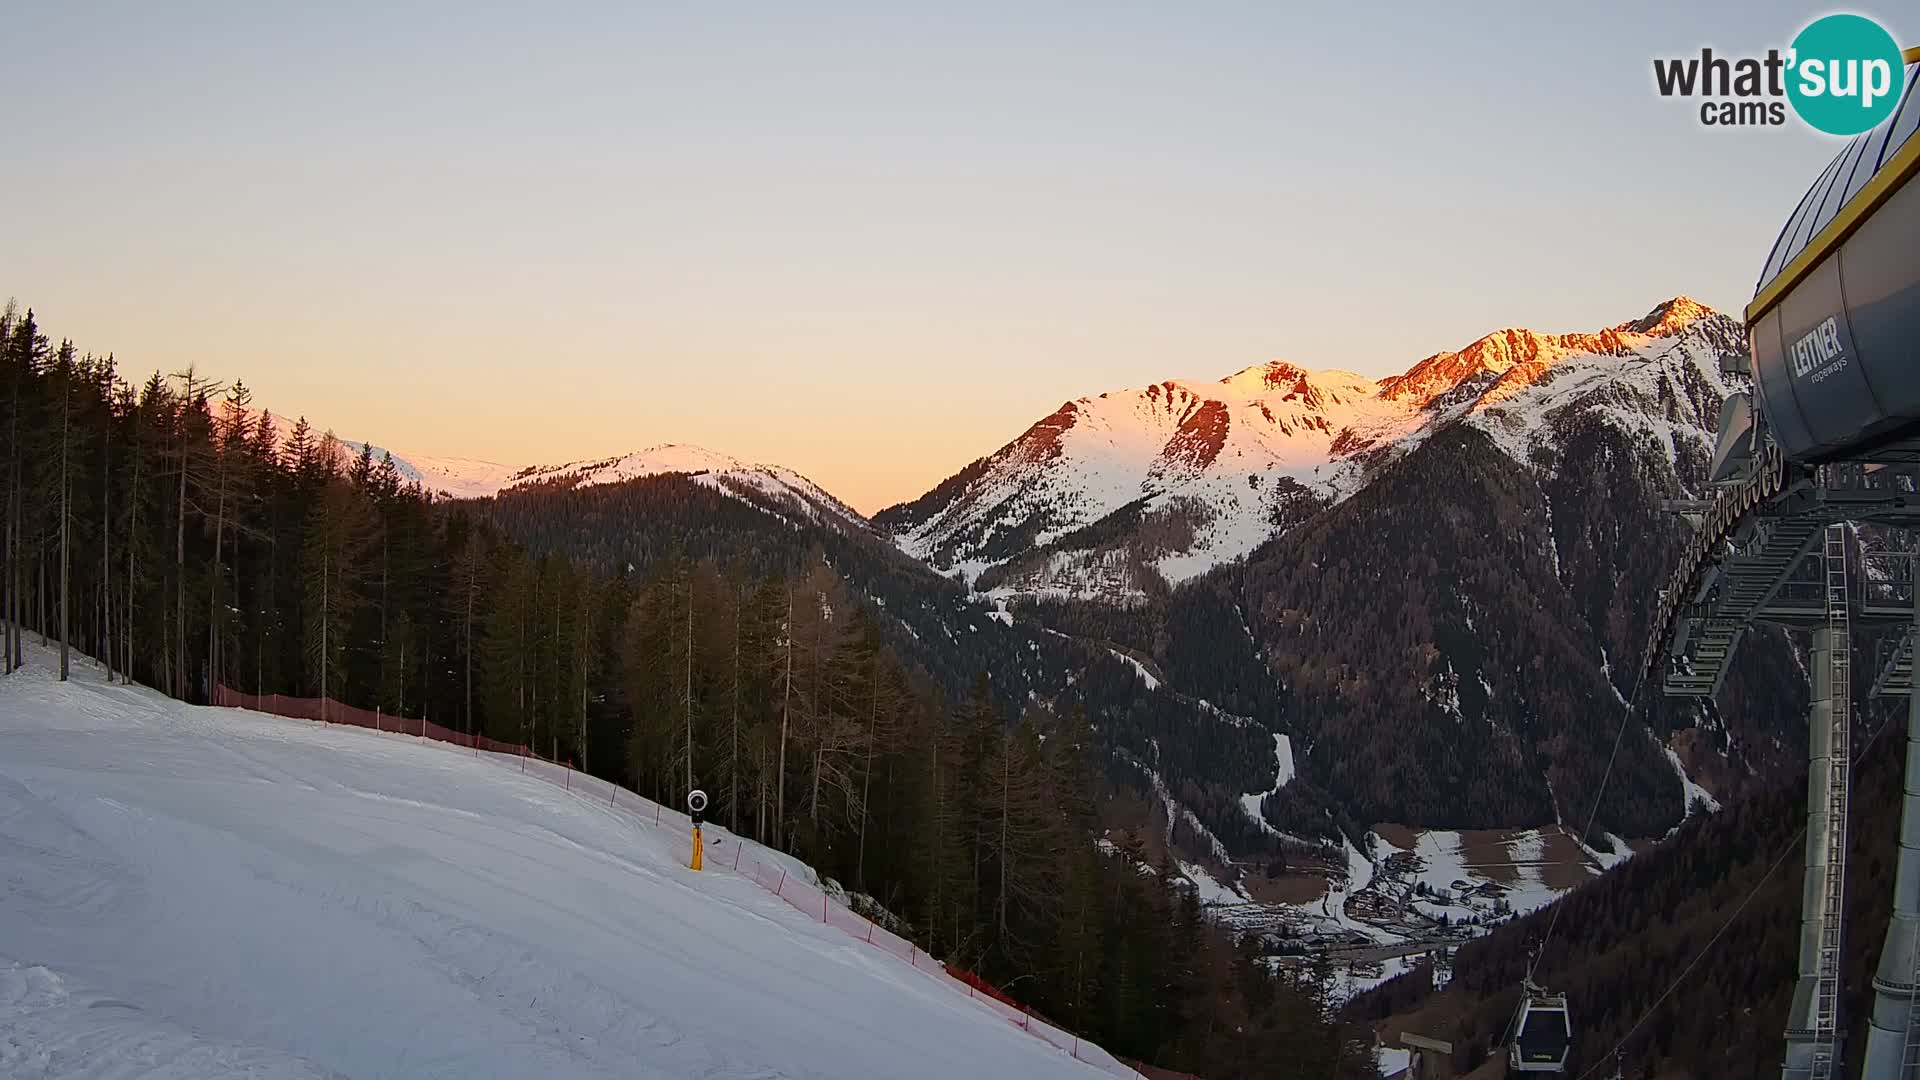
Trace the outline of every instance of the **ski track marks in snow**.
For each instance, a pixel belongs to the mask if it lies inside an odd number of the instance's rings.
[[[494,759],[396,736],[175,703],[143,689],[107,685],[85,660],[74,683],[53,683],[46,653],[32,650],[28,670],[0,682],[0,1073],[10,1077],[493,1077],[828,1078],[1100,1075],[888,955],[808,918],[739,875],[687,872],[685,832],[644,827],[636,811],[570,794]],[[708,859],[717,866],[735,840],[716,827]]]

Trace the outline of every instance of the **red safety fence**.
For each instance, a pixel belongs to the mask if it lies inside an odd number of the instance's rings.
[[[1081,1061],[1113,1075],[1139,1078],[1143,1073],[1094,1044],[1036,1015],[1003,991],[971,972],[944,964],[913,944],[862,916],[776,860],[755,857],[748,843],[732,837],[731,851],[720,850],[729,834],[710,824],[717,835],[709,846],[705,867],[743,875],[803,913],[890,954],[974,1000],[1012,1024]],[[623,787],[544,758],[527,747],[454,731],[429,721],[355,708],[332,700],[274,695],[247,695],[216,684],[213,704],[292,718],[342,724],[451,744],[472,750],[515,758],[520,770],[579,794],[636,810],[642,822],[682,830],[690,828],[690,818]],[[1183,1076],[1156,1071],[1155,1076]]]

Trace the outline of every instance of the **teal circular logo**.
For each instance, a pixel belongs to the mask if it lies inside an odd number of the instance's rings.
[[[1803,29],[1793,40],[1787,91],[1792,106],[1805,123],[1829,135],[1848,136],[1867,131],[1888,119],[1900,101],[1906,75],[1900,49],[1894,38],[1875,21],[1855,14],[1834,14],[1818,19]]]

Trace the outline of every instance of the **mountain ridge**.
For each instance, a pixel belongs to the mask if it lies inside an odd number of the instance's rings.
[[[1487,428],[1501,447],[1525,463],[1528,439],[1543,419],[1522,408],[1535,399],[1550,408],[1560,386],[1616,379],[1628,365],[1659,365],[1676,346],[1697,360],[1724,352],[1738,333],[1734,321],[1683,295],[1661,302],[1644,315],[1591,333],[1546,334],[1521,328],[1494,331],[1457,350],[1430,354],[1397,376],[1376,380],[1345,370],[1316,371],[1289,360],[1268,360],[1207,383],[1177,379],[1070,400],[993,453],[977,459],[923,495],[877,512],[871,519],[907,552],[990,593],[1093,597],[1129,602],[1245,556],[1303,514],[1348,497],[1376,476],[1387,457],[1409,449],[1447,423],[1464,419]],[[1076,534],[1103,529],[1127,541],[1084,548]],[[1117,588],[1112,585],[1118,563],[1129,563]]]

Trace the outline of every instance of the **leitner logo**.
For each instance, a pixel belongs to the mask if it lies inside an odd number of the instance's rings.
[[[1799,32],[1788,50],[1769,49],[1764,57],[1727,58],[1704,47],[1698,57],[1654,59],[1655,86],[1662,97],[1704,98],[1698,113],[1705,126],[1778,126],[1786,123],[1787,105],[1808,125],[1824,133],[1845,136],[1867,131],[1887,120],[1899,103],[1906,76],[1900,49],[1892,35],[1874,21],[1858,15],[1838,14],[1820,18]]]
[[[1812,376],[1812,381],[1817,383],[1845,367],[1845,358],[1836,317],[1830,316],[1811,331],[1796,341],[1789,350],[1791,370],[1798,379]]]

